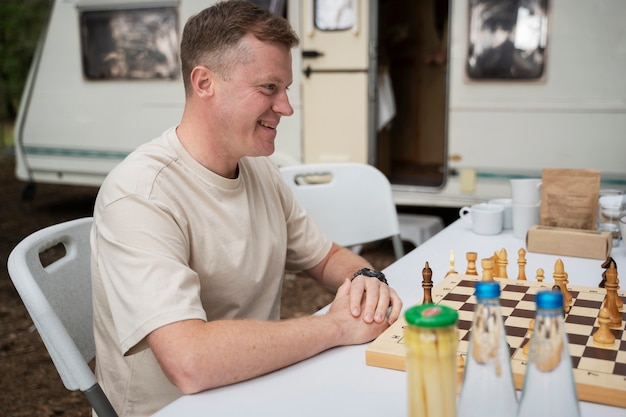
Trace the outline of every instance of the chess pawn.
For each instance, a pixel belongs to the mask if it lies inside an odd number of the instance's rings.
[[[538,268],[536,274],[536,280],[541,283],[544,279],[544,271],[542,268]]]
[[[509,347],[507,343],[500,305],[500,284],[496,281],[478,281],[475,288],[476,303],[470,335],[469,346],[467,355],[457,411],[457,417],[485,416],[514,417],[517,412],[517,398],[512,374]]]
[[[604,307],[600,309],[598,319],[599,327],[593,335],[593,342],[602,345],[612,345],[615,341],[615,336],[612,332],[609,327],[610,323],[610,314],[607,308]]]
[[[483,269],[482,276],[482,280],[485,281],[493,281],[493,270],[494,266],[493,259],[489,258],[485,258],[481,260],[481,265]]]
[[[534,327],[530,344],[530,348],[519,406],[518,417],[534,417],[539,416],[562,417],[579,417],[580,413],[578,400],[572,370],[572,363],[568,348],[568,341],[565,329],[563,306],[563,293],[555,291],[540,291],[536,296],[536,313]]]

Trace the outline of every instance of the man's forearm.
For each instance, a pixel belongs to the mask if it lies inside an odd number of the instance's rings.
[[[347,278],[351,279],[356,271],[364,267],[373,268],[369,262],[359,255],[346,248],[334,244],[324,261],[306,272],[331,291],[335,291],[343,282]]]

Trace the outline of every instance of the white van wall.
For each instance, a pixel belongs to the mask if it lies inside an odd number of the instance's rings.
[[[510,195],[508,178],[518,175],[541,176],[541,168],[587,168],[602,170],[602,176],[622,188],[626,188],[626,170],[624,160],[626,153],[626,77],[621,76],[626,64],[626,27],[622,24],[626,11],[626,0],[549,0],[549,26],[545,78],[539,81],[469,81],[465,73],[468,44],[468,0],[452,0],[449,22],[450,36],[448,71],[447,153],[451,172],[444,187],[440,189],[394,184],[394,197],[398,205],[442,206],[459,207],[473,202]],[[99,185],[105,176],[127,153],[178,122],[184,106],[183,80],[133,81],[87,81],[82,72],[77,4],[123,5],[126,0],[56,0],[48,33],[38,67],[25,94],[16,126],[17,177],[27,181],[91,185]],[[319,110],[325,103],[316,103],[304,109],[301,101],[302,75],[301,48],[293,51],[293,84],[289,94],[296,114],[281,121],[274,158],[282,166],[305,160],[302,125],[303,113]],[[168,3],[178,2],[180,31],[189,16],[215,2],[198,0],[161,0]],[[287,0],[288,18],[298,33],[302,33],[300,8],[314,3]],[[160,0],[128,0],[127,4],[155,4]],[[365,1],[359,3],[363,8],[371,3]]]
[[[60,183],[98,186],[111,169],[140,144],[148,141],[179,121],[183,111],[184,97],[182,78],[171,80],[86,80],[82,72],[78,7],[93,7],[96,3],[104,10],[126,4],[136,6],[144,3],[152,5],[171,4],[172,1],[139,0],[110,2],[89,0],[57,0],[54,5],[38,65],[34,70],[31,85],[27,86],[16,125],[16,175],[20,180],[47,183]],[[275,157],[279,163],[293,163],[301,159],[299,77],[299,54],[294,54],[294,86],[289,93],[296,115],[281,120]],[[188,18],[216,1],[182,0],[179,3],[179,34]],[[297,17],[298,8],[289,6],[289,13]]]
[[[453,2],[449,83],[449,146],[450,166],[457,169],[468,168],[475,169],[479,173],[513,173],[540,174],[542,168],[584,168],[601,170],[604,178],[626,177],[626,79],[623,72],[626,67],[626,3],[622,0],[549,0],[549,22],[545,80],[536,82],[516,81],[469,81],[465,75],[465,60],[467,56],[468,23],[468,1]]]
[[[448,115],[447,147],[449,175],[445,187],[435,192],[417,187],[394,185],[394,197],[397,204],[408,205],[458,207],[499,197],[510,197],[510,179],[516,177],[541,177],[543,168],[597,169],[601,171],[603,187],[626,189],[626,78],[623,73],[626,66],[626,2],[622,0],[548,0],[548,32],[544,78],[537,81],[510,80],[506,81],[474,81],[466,75],[466,61],[468,54],[468,0],[453,0],[451,4],[448,82]]]
[[[40,62],[35,76],[32,94],[27,100],[23,126],[18,125],[17,137],[23,139],[23,146],[28,156],[28,168],[32,168],[34,178],[27,173],[24,166],[19,165],[18,178],[46,182],[61,182],[98,185],[109,170],[140,143],[154,137],[177,121],[182,111],[184,100],[184,94],[181,80],[91,81],[85,79],[82,72],[78,14],[76,5],[69,2],[57,1],[54,5]]]

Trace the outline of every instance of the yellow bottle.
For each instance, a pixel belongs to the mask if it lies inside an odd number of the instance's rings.
[[[406,360],[406,370],[408,378],[408,417],[456,417],[457,367],[457,353],[458,337],[457,330],[458,312],[448,307],[432,304],[423,304],[409,309],[404,313],[407,324],[404,335],[404,340],[407,351]]]

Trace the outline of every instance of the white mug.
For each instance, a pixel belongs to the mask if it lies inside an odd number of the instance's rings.
[[[483,235],[492,235],[499,234],[502,230],[504,214],[504,208],[500,205],[484,203],[480,203],[470,206],[462,207],[459,212],[459,216],[471,225],[473,231],[478,234]]]
[[[504,210],[503,217],[503,229],[510,229],[513,227],[512,218],[512,198],[499,198],[497,199],[493,199],[488,201],[489,204],[502,205]]]
[[[528,230],[531,226],[540,224],[540,204],[530,205],[513,204],[512,207],[513,233],[514,237],[521,239],[525,239]]]
[[[541,199],[541,190],[542,180],[537,178],[535,179],[510,179],[511,186],[512,200],[512,204],[531,205],[539,204]]]

